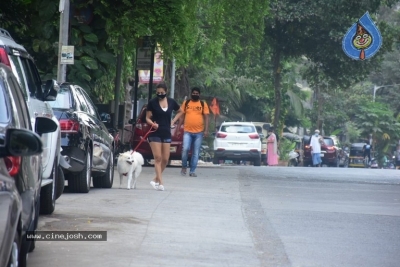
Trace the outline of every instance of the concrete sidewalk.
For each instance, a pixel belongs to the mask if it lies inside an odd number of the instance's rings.
[[[251,234],[247,228],[242,209],[237,169],[228,167],[202,166],[196,171],[198,177],[180,176],[180,168],[169,167],[163,172],[165,191],[155,191],[149,183],[154,176],[154,167],[144,167],[137,183],[137,189],[127,190],[125,179],[123,189],[119,189],[119,178],[115,172],[113,189],[93,189],[87,194],[78,194],[64,193],[58,201],[54,215],[40,217],[39,230],[99,231],[106,230],[108,239],[106,242],[64,241],[38,241],[35,250],[28,259],[29,266],[216,266],[260,266]]]

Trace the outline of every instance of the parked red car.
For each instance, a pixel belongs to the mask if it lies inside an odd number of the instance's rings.
[[[328,136],[323,136],[323,144],[321,144],[321,156],[322,164],[324,164],[330,166],[337,166],[338,158],[338,147],[336,147],[333,138]],[[304,161],[304,166],[313,166],[311,153],[310,144],[311,136],[304,136],[303,138],[304,150],[304,156],[303,163]]]
[[[150,125],[146,121],[146,113],[147,103],[142,108],[139,114],[138,119],[134,127],[133,133],[130,140],[131,148],[134,149],[136,148],[140,141],[146,134],[150,129]],[[170,160],[181,160],[182,155],[183,141],[183,125],[179,128],[180,134],[178,138],[175,134],[176,128],[171,129],[172,140],[170,148]],[[146,138],[135,151],[140,152],[145,160],[145,164],[148,164],[151,159],[153,159],[153,155],[148,141]],[[191,153],[189,151],[189,157],[188,161],[190,162]]]

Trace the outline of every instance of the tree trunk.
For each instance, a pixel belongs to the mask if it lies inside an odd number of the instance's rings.
[[[275,102],[274,117],[273,124],[275,129],[278,129],[280,123],[281,105],[282,100],[281,97],[281,66],[280,62],[281,58],[281,54],[279,50],[279,48],[276,48],[272,56],[273,66],[274,91],[275,98]]]

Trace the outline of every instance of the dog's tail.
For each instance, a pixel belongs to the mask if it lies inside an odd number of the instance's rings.
[[[137,160],[138,165],[144,165],[144,159],[142,155],[143,154],[141,154],[137,152],[133,152],[137,155],[135,157]]]

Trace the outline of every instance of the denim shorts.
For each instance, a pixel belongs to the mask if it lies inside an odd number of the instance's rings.
[[[158,137],[152,136],[154,137],[148,137],[148,142],[152,142],[165,143],[171,143],[171,138],[164,138]]]

